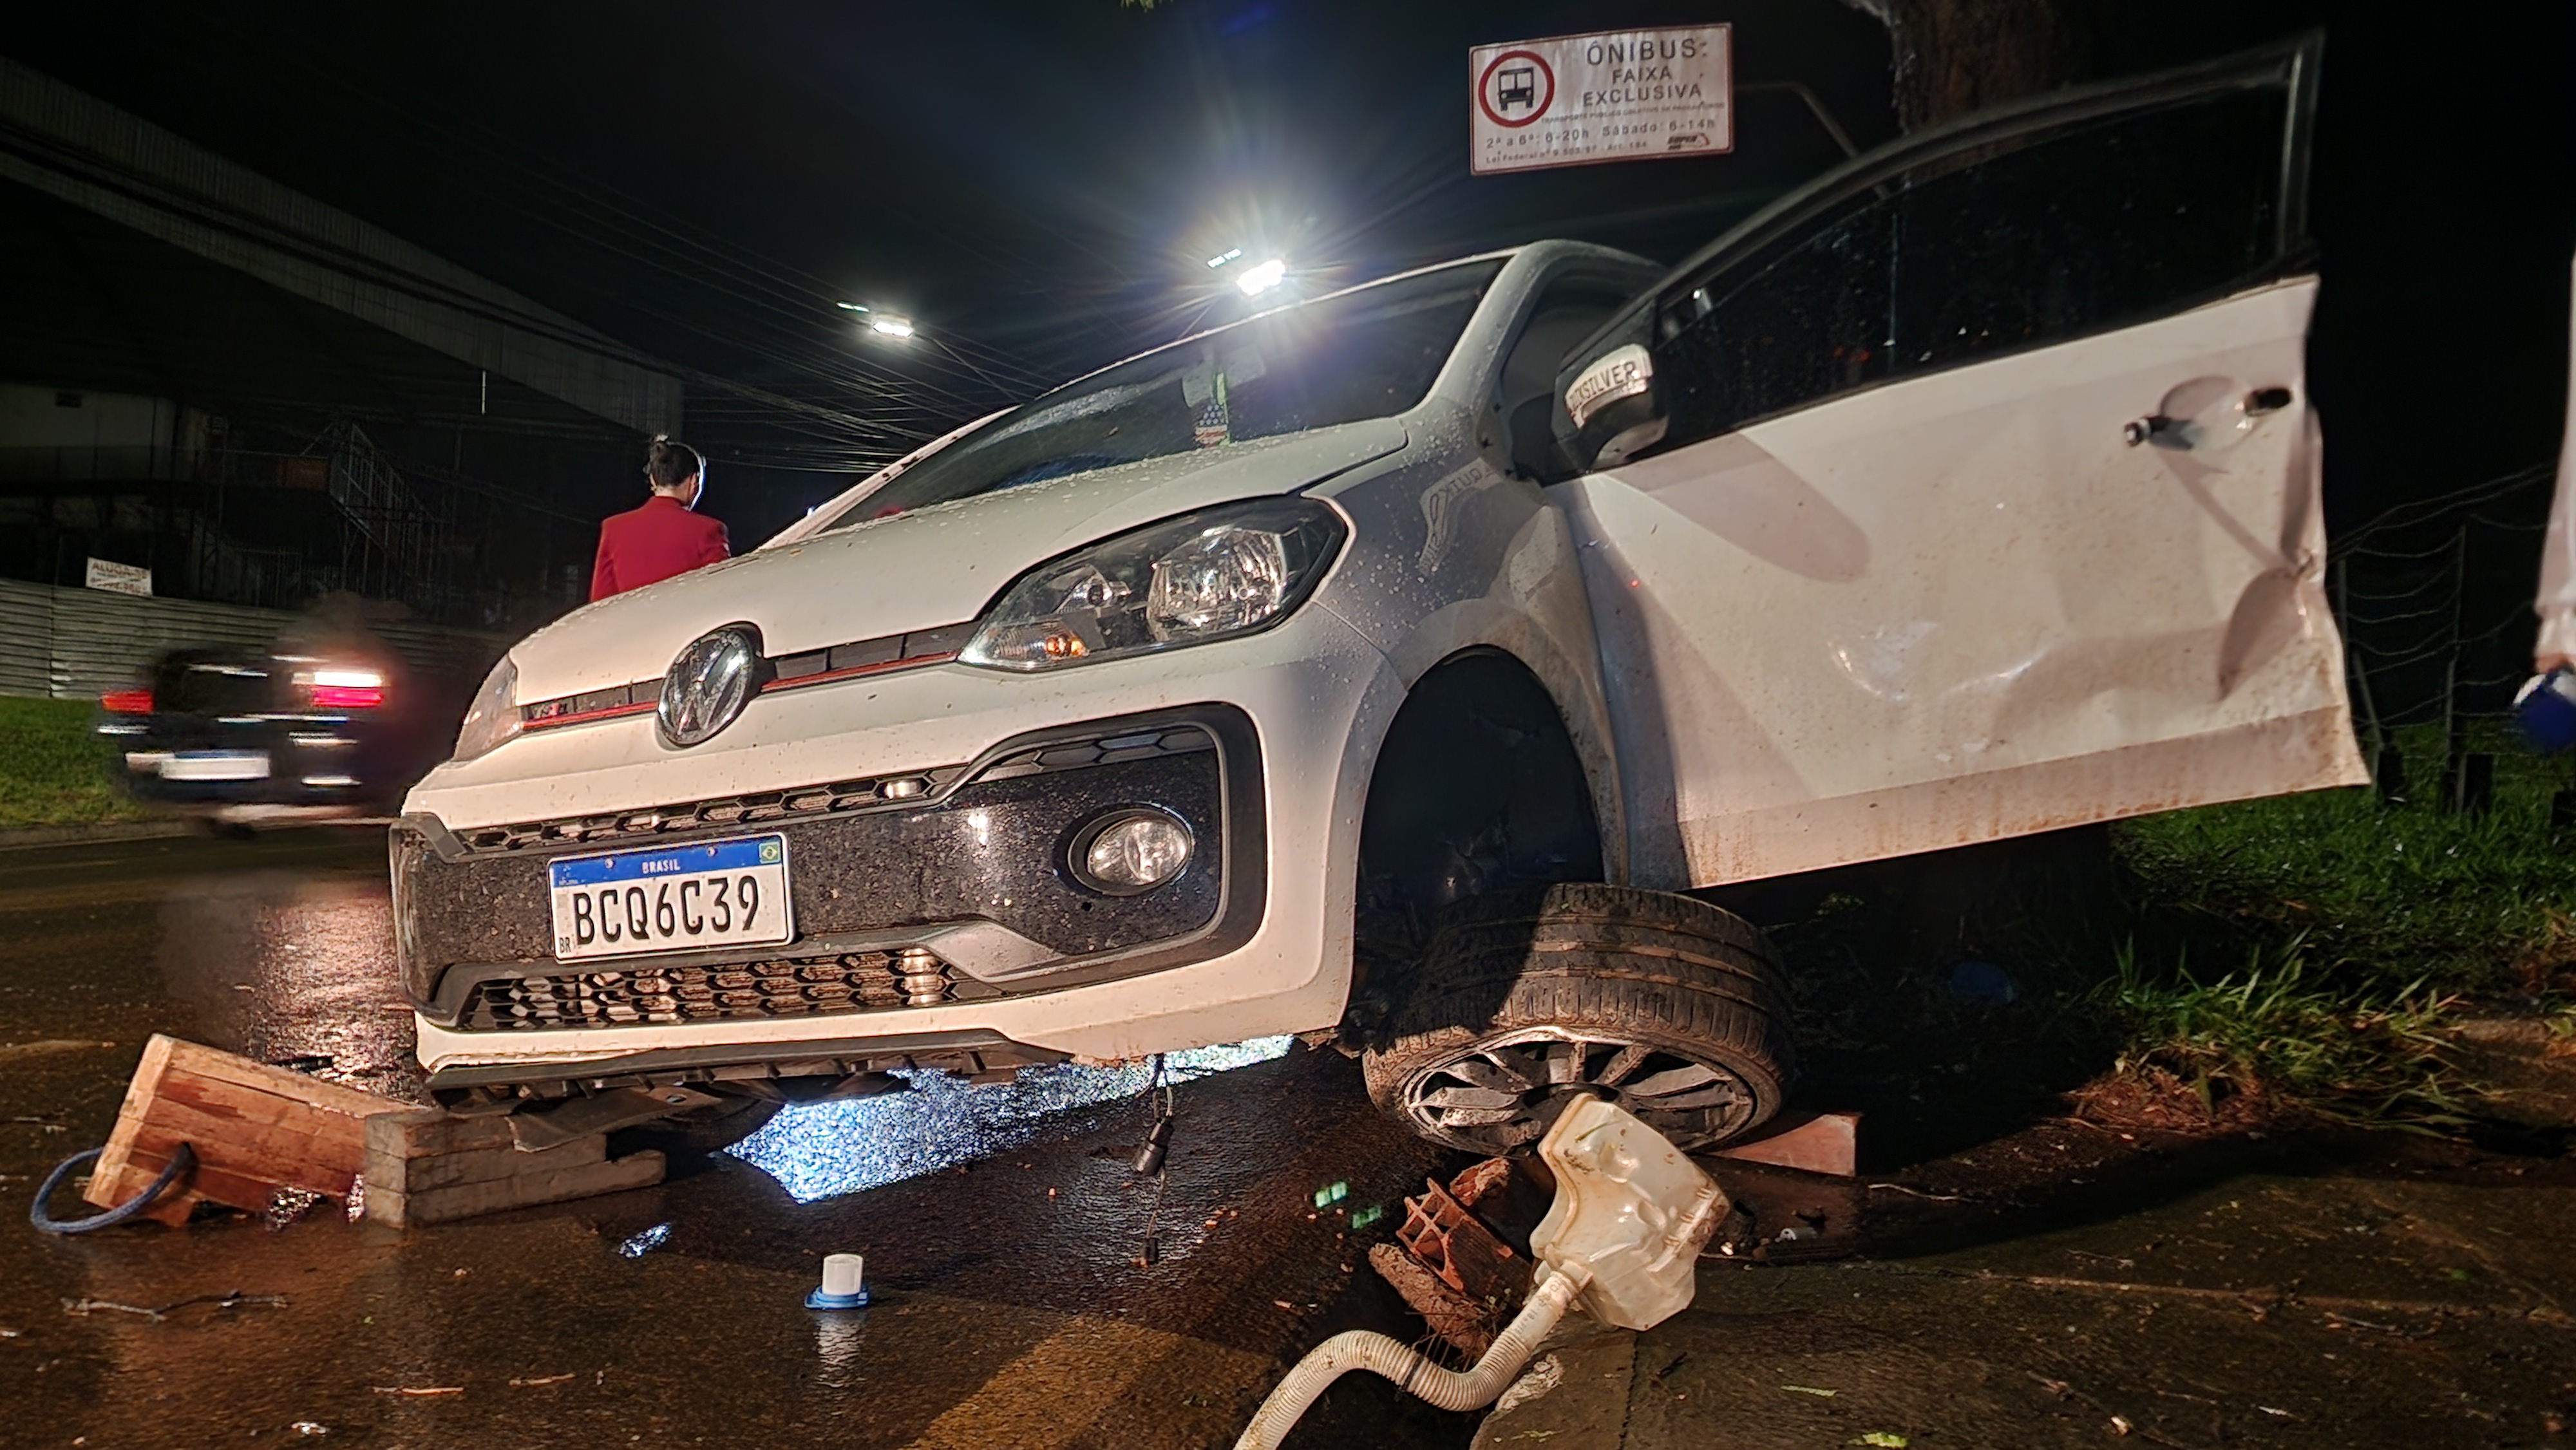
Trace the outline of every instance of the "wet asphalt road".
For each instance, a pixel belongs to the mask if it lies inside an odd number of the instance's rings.
[[[1421,1332],[1369,1269],[1346,1215],[1464,1165],[1418,1146],[1366,1108],[1351,1063],[1302,1049],[1185,1083],[1156,1263],[1137,1263],[1153,1198],[1124,1165],[1144,1118],[1130,1078],[1075,1072],[784,1114],[735,1157],[656,1188],[399,1235],[320,1212],[277,1231],[242,1217],[48,1240],[25,1228],[26,1201],[46,1166],[104,1137],[145,1037],[164,1030],[271,1060],[328,1058],[329,1073],[393,1095],[415,1092],[406,1015],[390,1003],[381,854],[373,836],[296,834],[243,844],[183,840],[0,851],[0,1446],[716,1446],[1223,1447],[1289,1360],[1342,1327]],[[1859,1183],[1710,1163],[1765,1240],[1787,1227],[1822,1236],[1702,1265],[1699,1302],[1658,1329],[1560,1349],[1561,1388],[1487,1421],[1425,1409],[1365,1375],[1343,1380],[1301,1427],[1292,1446],[1531,1446],[1550,1450],[1906,1446],[2538,1446],[2576,1443],[2576,1160],[2549,1140],[2499,1148],[2420,1138],[2173,1140],[2046,1120],[1960,1148],[1885,1146]],[[878,1302],[861,1315],[815,1316],[799,1302],[832,1251],[865,1252]],[[1314,1211],[1312,1190],[1342,1180],[1342,1211]]]
[[[343,1220],[327,1206],[280,1230],[240,1216],[50,1240],[25,1226],[28,1197],[51,1162],[103,1140],[145,1037],[161,1030],[266,1059],[329,1058],[328,1074],[395,1096],[417,1093],[406,1014],[392,1002],[381,842],[373,834],[309,832],[238,843],[183,839],[0,852],[0,1119],[0,1444],[91,1447],[254,1444],[1192,1447],[1227,1444],[1288,1361],[1342,1327],[1419,1333],[1344,1226],[1351,1209],[1392,1201],[1445,1164],[1370,1112],[1346,1060],[1304,1050],[1185,1084],[1165,1199],[1125,1167],[1144,1112],[1125,1081],[1067,1076],[993,1094],[927,1092],[844,1110],[790,1110],[755,1142],[772,1173],[731,1157],[656,1188],[401,1234]],[[1465,1445],[1475,1417],[1430,1411],[1363,1377],[1335,1389],[1292,1444]],[[864,1252],[877,1302],[862,1314],[819,1316],[800,1306],[825,1252]],[[1309,1195],[1336,1179],[1350,1186],[1342,1207],[1317,1214]],[[238,1292],[243,1303],[192,1303],[156,1318],[81,1300],[150,1309]],[[1157,1260],[1140,1265],[1148,1214],[1157,1216]]]

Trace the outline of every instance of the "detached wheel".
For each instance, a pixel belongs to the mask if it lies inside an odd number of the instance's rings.
[[[1794,1071],[1785,1000],[1775,956],[1758,929],[1732,914],[1684,896],[1576,882],[1461,903],[1433,935],[1411,991],[1392,1008],[1385,1044],[1362,1052],[1364,1075],[1373,1100],[1431,1141],[1489,1157],[1528,1148],[1578,1096],[1607,1097],[1689,1152],[1745,1135],[1779,1110]]]
[[[780,1101],[748,1096],[729,1095],[720,1101],[678,1115],[618,1130],[610,1134],[610,1156],[622,1156],[640,1150],[658,1150],[674,1161],[706,1158],[750,1136],[777,1114],[783,1105]]]

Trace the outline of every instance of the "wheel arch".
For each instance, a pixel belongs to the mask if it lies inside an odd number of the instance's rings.
[[[1619,815],[1614,797],[1605,808],[1603,782],[1578,742],[1576,725],[1556,691],[1518,653],[1494,644],[1475,644],[1450,652],[1412,681],[1379,740],[1361,804],[1353,903],[1363,940],[1393,932],[1418,943],[1441,912],[1468,896],[1545,881],[1610,879]]]

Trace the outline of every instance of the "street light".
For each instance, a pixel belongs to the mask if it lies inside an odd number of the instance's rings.
[[[898,340],[908,339],[914,336],[916,329],[912,319],[905,315],[880,311],[861,304],[840,300],[835,305],[840,309],[864,315],[866,327],[876,334]]]
[[[1246,297],[1256,297],[1284,282],[1287,272],[1287,265],[1283,258],[1273,258],[1245,270],[1236,279],[1236,285]]]

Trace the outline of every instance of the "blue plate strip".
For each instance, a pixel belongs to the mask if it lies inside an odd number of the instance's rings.
[[[556,860],[549,865],[550,886],[559,889],[651,880],[690,873],[782,864],[785,858],[784,836],[774,834]]]

